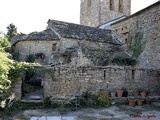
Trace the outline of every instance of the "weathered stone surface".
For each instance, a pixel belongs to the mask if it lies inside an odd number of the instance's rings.
[[[129,51],[129,46],[134,43],[135,40],[134,37],[137,32],[140,32],[143,36],[142,41],[146,42],[145,43],[144,49],[143,51],[138,58],[136,67],[144,68],[149,69],[147,68],[154,69],[160,69],[160,47],[160,26],[159,28],[160,22],[159,12],[160,10],[160,1],[158,1],[158,2],[136,13],[132,15],[125,19],[113,24],[112,26],[113,28],[113,33],[120,38],[124,40],[123,43],[125,43],[124,46],[126,49],[126,51]]]
[[[39,40],[46,40],[44,41],[49,40],[59,40],[60,39],[58,35],[51,29],[47,29],[41,32],[33,32],[29,34],[25,35],[27,34],[20,34],[14,37],[11,41],[11,42],[13,45],[20,41],[28,41],[32,40],[30,41]]]
[[[46,28],[50,28],[55,30],[61,37],[66,38],[70,38],[80,40],[87,40],[97,42],[103,42],[117,44],[121,44],[119,43],[113,39],[112,40],[111,31],[109,30],[100,29],[98,28],[85,26],[76,24],[70,23],[59,21],[53,20],[49,20],[48,23],[48,27]]]
[[[57,42],[59,41],[55,41],[49,40],[51,41],[47,40],[47,41],[42,40],[44,41],[36,40],[38,41],[34,40],[32,41],[21,41],[16,44],[15,49],[20,52],[19,53],[18,60],[21,61],[25,61],[27,58],[27,56],[32,55],[34,55],[41,52],[42,53],[46,56],[45,57],[44,59],[35,59],[35,62],[37,62],[41,64],[48,64],[48,63],[51,58],[52,57],[50,57],[53,52],[52,49],[52,45],[57,43],[57,47],[59,43]]]
[[[15,94],[15,99],[16,101],[20,101],[22,96],[21,85],[22,87],[22,82],[21,78],[17,78],[16,82],[13,84],[11,89],[11,93]]]
[[[84,92],[89,91],[93,93],[97,93],[101,89],[107,89],[110,91],[115,91],[123,87],[127,89],[129,93],[129,95],[133,95],[133,92],[139,89],[143,89],[150,92],[149,95],[159,95],[160,93],[159,87],[160,87],[159,79],[160,77],[160,51],[160,34],[159,21],[160,1],[153,5],[127,18],[116,23],[112,24],[113,30],[114,35],[112,35],[111,31],[69,23],[52,20],[48,20],[48,29],[42,32],[37,32],[26,35],[20,34],[22,35],[17,36],[12,40],[16,50],[19,51],[19,61],[25,61],[26,57],[30,55],[37,55],[41,53],[45,56],[34,61],[43,65],[47,65],[51,63],[53,67],[48,69],[53,69],[53,71],[45,74],[44,83],[44,97],[50,97],[51,95],[51,100],[63,103],[67,102],[73,98],[77,93],[81,94]],[[129,14],[130,10],[130,0],[124,2],[123,9],[125,13],[120,13],[118,6],[118,0],[113,1],[116,6],[113,11],[109,10],[109,0],[97,0],[91,1],[91,6],[87,8],[87,1],[83,0],[81,2],[82,7],[82,11],[81,16],[83,24],[93,26],[97,26],[100,24],[125,14]],[[124,51],[122,44],[129,56],[133,53],[129,50],[129,46],[133,44],[135,40],[133,38],[137,32],[143,33],[143,37],[142,41],[146,41],[145,46],[143,51],[140,55],[137,60],[137,65],[133,67],[119,66],[110,66],[105,60],[106,64],[95,64],[88,56],[93,56],[93,58],[97,58],[94,53],[103,49],[105,49],[105,54],[102,54],[102,56],[107,55],[112,59],[112,56]],[[14,90],[17,92],[19,100],[21,93],[21,85],[18,83]],[[93,51],[90,51],[90,54],[83,52],[88,48],[93,48]],[[118,36],[119,40],[114,36]],[[100,58],[100,62],[104,61]]]
[[[57,100],[57,102],[63,98],[65,100],[62,102],[67,102],[71,100],[74,96],[76,93],[81,94],[84,92],[88,91],[94,94],[98,92],[101,89],[109,89],[107,90],[112,91],[116,92],[116,90],[124,88],[127,89],[129,95],[133,96],[134,91],[141,89],[148,91],[149,91],[149,95],[159,95],[160,93],[159,87],[160,87],[158,75],[157,71],[149,70],[138,69],[130,67],[122,67],[116,66],[104,67],[103,69],[99,67],[77,67],[77,68],[76,72],[72,72],[73,68],[72,66],[61,66],[60,68],[59,66],[59,70],[58,75],[56,70],[54,69],[56,74],[55,77],[57,78],[56,81],[51,78],[49,74],[45,74],[44,87],[44,93],[45,97],[50,96],[53,101]],[[69,74],[71,77],[67,78],[64,74],[64,71],[66,71],[65,74]],[[86,72],[82,74],[81,71],[83,71],[84,68]],[[54,68],[49,68],[52,70]],[[62,70],[63,72],[60,71]]]
[[[117,0],[112,0],[114,2],[112,3],[110,3],[111,0],[81,0],[81,10],[80,23],[83,25],[91,26],[96,27],[105,23],[108,22],[112,21],[112,20],[125,15],[129,16],[130,15],[131,7],[131,0],[123,0],[122,4],[118,3],[121,1]],[[111,4],[112,4],[113,8],[110,7]],[[121,11],[120,9],[121,6]]]
[[[84,40],[82,41],[77,39],[65,38],[61,38],[61,40],[60,41],[44,40],[43,41],[39,40],[23,41],[19,41],[15,46],[16,51],[19,51],[18,61],[26,61],[29,55],[33,55],[35,56],[40,53],[43,54],[44,57],[35,57],[35,62],[37,62],[43,65],[47,65],[51,63],[54,65],[62,64],[66,64],[70,63],[72,65],[80,65],[78,66],[91,65],[92,63],[92,61],[88,58],[89,52],[84,52],[85,49],[90,49],[90,50],[94,48],[93,52],[100,50],[98,49],[103,49],[109,55],[113,56],[118,53],[123,51],[123,49],[117,40],[116,39],[114,43],[105,43],[99,41],[99,42]],[[53,45],[55,45],[55,50],[51,49],[53,48]],[[95,54],[91,54],[92,56]],[[115,40],[111,41],[113,42]],[[102,52],[101,52],[101,53],[105,54]]]

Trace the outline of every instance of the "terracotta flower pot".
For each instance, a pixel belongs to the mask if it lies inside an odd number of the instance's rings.
[[[151,99],[146,98],[148,99],[146,99],[146,104],[150,105],[151,103]]]
[[[138,97],[139,96],[139,92],[134,92],[134,97]]]
[[[143,91],[141,92],[140,93],[140,94],[142,97],[146,97],[146,93],[147,92]]]
[[[134,100],[128,100],[129,102],[129,106],[135,107],[133,106],[135,106],[135,102],[137,101]]]
[[[142,106],[144,100],[137,100],[137,104],[140,106]]]
[[[122,97],[123,91],[124,90],[117,90],[117,95],[118,97]]]

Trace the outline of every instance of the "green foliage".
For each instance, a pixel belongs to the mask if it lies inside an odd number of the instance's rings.
[[[119,65],[134,65],[136,62],[137,61],[133,58],[129,56],[125,53],[120,53],[122,54],[119,54],[113,57],[112,62],[113,63],[115,63]]]
[[[61,104],[58,108],[59,111],[61,115],[66,114],[67,113],[67,109],[65,105]]]
[[[19,63],[12,60],[11,58],[12,58],[11,54],[10,54],[4,50],[6,50],[6,48],[10,47],[10,43],[9,45],[7,38],[4,36],[5,37],[0,37],[0,64],[1,62],[0,67],[0,92],[1,94],[6,93],[7,93],[7,91],[11,86],[11,84],[16,78],[21,77],[23,70],[27,68],[27,67],[31,65],[35,65],[36,64],[32,64],[23,62],[19,62]]]
[[[113,55],[111,51],[111,53],[108,52],[107,48],[99,48],[89,47],[83,46],[82,49],[83,52],[86,56],[87,57],[96,65],[106,66],[107,65],[110,63],[115,63],[119,65],[133,65],[137,62],[136,61],[133,57],[131,57],[125,53],[123,52],[119,54],[115,55]],[[116,50],[122,51],[118,48],[117,48],[114,50],[112,51],[118,51]]]
[[[16,79],[17,78],[21,78],[23,74],[23,72],[27,70],[30,65],[32,66],[33,65],[25,62],[15,62],[14,61],[13,66],[9,71],[9,76],[8,74],[10,81],[14,82]]]
[[[5,47],[6,49],[9,45],[7,40],[6,37],[0,37],[0,93],[8,92],[6,91],[10,88],[11,82],[8,77],[9,71],[11,68],[14,68],[13,63],[15,62],[12,60],[8,58],[11,58],[11,55],[9,53],[5,52]]]
[[[0,51],[8,51],[8,48],[9,50],[11,46],[9,41],[8,40],[6,36],[2,37],[0,37]]]
[[[50,99],[52,97],[46,97],[43,101],[43,108],[51,108],[52,107],[52,103]]]
[[[108,91],[101,90],[98,94],[98,105],[102,107],[107,107],[107,108],[111,106],[111,104],[109,96]]]
[[[108,53],[106,49],[104,48],[97,48],[84,46],[82,48],[83,53],[87,56],[85,57],[87,57],[96,65],[102,65],[103,66],[108,65],[108,64],[110,60],[109,54]]]
[[[134,37],[134,41],[133,45],[131,45],[130,49],[133,53],[132,56],[133,58],[137,58],[142,52],[144,48],[145,42],[146,41],[142,41],[143,35],[143,33],[141,32],[136,32]]]
[[[83,93],[82,96],[81,105],[85,107],[95,107],[93,108],[98,107],[110,107],[111,105],[109,96],[108,91],[105,95],[104,92],[102,90],[97,94],[99,95],[94,95],[89,92],[88,91]]]
[[[90,93],[90,92],[87,91],[83,93],[82,96],[81,105],[85,107],[93,107],[98,105],[96,105],[97,103],[97,96]]]
[[[11,82],[9,79],[9,77],[8,77],[10,69],[14,68],[13,63],[15,62],[12,60],[8,58],[11,58],[11,55],[5,51],[10,45],[6,37],[4,36],[5,37],[0,37],[0,94],[5,93],[6,93],[9,88],[10,88]]]
[[[35,55],[31,54],[27,56],[26,61],[27,62],[29,62],[33,63],[34,62],[36,58]]]
[[[12,38],[17,35],[17,29],[14,24],[12,24],[12,23],[8,25],[7,28],[7,37],[10,42]]]

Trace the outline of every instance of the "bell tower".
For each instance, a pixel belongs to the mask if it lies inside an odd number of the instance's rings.
[[[103,24],[111,21],[117,18],[124,16],[124,15],[129,16],[131,11],[131,0],[81,0],[80,20],[80,24],[89,26],[96,27]]]

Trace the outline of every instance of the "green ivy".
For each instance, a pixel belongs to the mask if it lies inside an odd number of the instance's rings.
[[[143,32],[136,32],[134,36],[134,41],[130,48],[131,51],[133,52],[132,57],[135,58],[136,58],[143,52],[144,46],[146,42],[141,40],[143,39]]]
[[[122,54],[119,54],[113,57],[112,62],[113,63],[115,63],[119,65],[135,65],[136,61],[135,59],[129,56],[125,53],[120,53]]]

